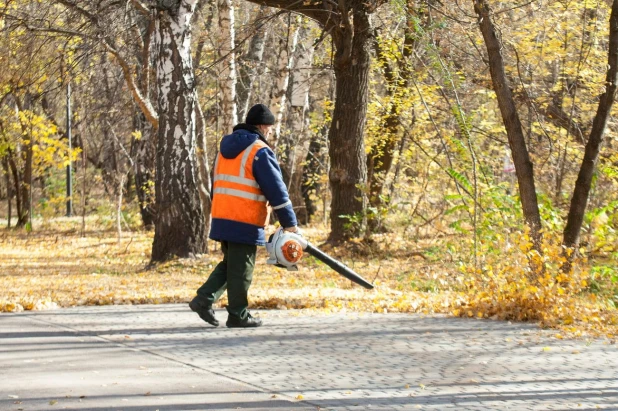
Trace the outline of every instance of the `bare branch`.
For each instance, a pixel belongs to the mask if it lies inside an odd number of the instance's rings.
[[[78,37],[84,38],[95,39],[95,37],[90,35],[85,34],[80,32],[70,30],[48,27],[50,28],[40,27],[35,27],[25,24],[24,23],[24,27],[29,31],[34,32],[53,33],[60,34],[65,36]]]
[[[525,2],[525,3],[502,9],[492,13],[495,15],[497,15],[502,13],[520,8],[522,8],[526,6],[537,2],[537,0],[531,0],[527,2]]]
[[[81,7],[76,4],[78,3],[68,0],[55,0],[56,2],[61,4],[71,9],[75,10],[85,17],[87,18],[96,25],[99,21],[98,16]]]
[[[105,48],[115,57],[122,69],[125,80],[135,100],[148,120],[154,128],[158,128],[158,115],[156,111],[149,100],[144,97],[136,83],[131,68],[125,59],[120,55],[116,49],[111,46],[105,39],[102,43]]]
[[[332,11],[328,10],[323,7],[323,0],[309,0],[311,1],[302,0],[248,0],[249,2],[260,5],[277,8],[302,14],[314,20],[324,27],[329,20],[329,16]],[[336,7],[336,3],[331,0],[327,0],[324,2],[332,4]]]
[[[150,17],[150,11],[146,5],[144,4],[139,0],[131,0],[131,1],[137,10],[141,13],[148,17]]]
[[[132,169],[133,166],[134,168],[134,161],[130,154],[127,151],[124,145],[121,143],[116,134],[114,128],[111,123],[107,119],[106,121],[107,125],[116,143],[120,148],[124,155],[127,159]]]

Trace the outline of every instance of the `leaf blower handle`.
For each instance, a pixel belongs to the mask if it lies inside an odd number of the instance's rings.
[[[309,243],[308,243],[304,251],[318,259],[343,276],[367,289],[373,289],[374,286],[341,262],[331,257]]]

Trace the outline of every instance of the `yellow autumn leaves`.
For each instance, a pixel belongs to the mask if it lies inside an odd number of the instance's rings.
[[[453,315],[472,317],[525,321],[529,320],[538,321],[544,326],[560,328],[570,335],[581,335],[585,333],[602,334],[612,337],[616,334],[618,319],[618,311],[606,301],[602,301],[586,289],[590,275],[585,264],[576,265],[570,273],[564,273],[561,269],[562,264],[566,261],[560,240],[546,236],[543,246],[543,257],[531,248],[531,244],[527,236],[523,235],[518,244],[521,254],[514,254],[505,259],[505,255],[486,256],[485,265],[479,269],[469,266],[464,266],[468,299],[462,307],[453,310]],[[538,272],[531,271],[531,266],[540,268]]]
[[[17,146],[22,145],[27,146],[32,145],[32,157],[34,172],[38,173],[49,167],[56,167],[63,168],[71,161],[75,161],[81,149],[69,149],[67,140],[58,138],[58,131],[56,126],[49,120],[29,110],[19,111],[16,116],[15,111],[5,106],[0,108],[0,117],[3,121],[4,127],[0,141],[0,156],[8,149],[14,150]]]
[[[543,275],[531,276],[525,254],[484,256],[484,266],[477,268],[461,264],[458,273],[442,261],[428,262],[395,252],[386,258],[373,259],[352,254],[341,249],[329,250],[370,281],[375,281],[376,290],[368,291],[355,285],[312,258],[303,259],[301,272],[291,273],[265,264],[265,255],[260,251],[250,295],[252,306],[256,308],[289,309],[314,309],[326,312],[357,311],[385,313],[391,312],[442,313],[473,318],[541,321],[541,325],[559,328],[561,336],[591,334],[616,335],[618,327],[618,313],[601,300],[585,291],[589,274],[583,269],[566,276],[555,270],[555,261],[561,258],[558,247],[547,243],[543,260],[549,267]],[[181,303],[189,301],[218,261],[218,250],[194,260],[174,260],[146,271],[152,239],[151,234],[135,232],[118,244],[114,232],[102,232],[83,238],[76,232],[49,231],[29,234],[0,231],[0,275],[3,286],[0,290],[0,311],[39,310],[84,305]],[[309,228],[309,236],[315,240],[326,234]],[[421,272],[429,267],[432,274],[423,276]]]

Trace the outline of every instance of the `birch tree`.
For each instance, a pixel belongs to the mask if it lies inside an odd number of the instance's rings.
[[[292,66],[291,75],[291,86],[290,111],[287,122],[289,130],[284,141],[283,150],[285,154],[283,158],[284,162],[282,168],[286,177],[288,188],[292,191],[293,201],[300,199],[300,192],[299,187],[300,179],[295,179],[296,165],[296,160],[306,156],[310,139],[305,139],[307,118],[306,113],[309,108],[310,74],[312,65],[313,47],[308,46],[305,41],[298,41],[296,49],[290,60]],[[299,39],[305,39],[309,31],[303,23],[297,33]]]
[[[218,21],[220,33],[220,43],[218,51],[221,62],[220,79],[221,101],[222,131],[224,135],[232,132],[232,128],[238,123],[236,104],[236,68],[235,55],[234,8],[232,0],[218,0]]]
[[[200,178],[196,152],[196,113],[197,97],[191,53],[191,20],[198,0],[157,1],[158,13],[156,19],[157,75],[159,126],[157,152],[156,189],[157,219],[155,226],[155,235],[152,251],[152,261],[162,261],[172,256],[188,257],[205,251],[205,217],[198,191]]]
[[[310,74],[312,65],[313,47],[308,46],[307,36],[308,30],[304,21],[298,32],[299,41],[291,60],[293,65],[290,78],[291,85],[289,107],[289,112],[286,117],[286,131],[279,141],[279,149],[282,172],[290,194],[290,198],[293,204],[300,205],[304,203],[303,190],[303,168],[308,165],[303,161],[308,154],[311,138],[309,134],[309,120],[307,113],[309,108]],[[295,210],[299,220],[306,223],[308,219],[306,207],[299,207]]]
[[[130,4],[149,22],[149,27],[153,27],[157,99],[156,110],[143,86],[148,83],[138,81],[130,63],[117,44],[118,39],[113,19],[118,3],[78,2],[71,0],[54,0],[83,18],[87,24],[76,22],[81,31],[53,28],[57,32],[93,39],[115,58],[116,63],[121,67],[126,84],[134,100],[146,118],[157,131],[157,145],[155,184],[156,219],[152,255],[152,262],[163,261],[173,256],[188,257],[205,252],[206,241],[206,206],[200,198],[200,187],[204,193],[196,151],[197,97],[191,53],[192,18],[199,0],[153,0],[147,1],[131,0]],[[122,6],[123,12],[128,4]]]
[[[293,63],[293,57],[298,41],[301,19],[298,15],[294,20],[294,24],[291,23],[291,14],[288,21],[288,28],[287,35],[281,38],[279,42],[279,53],[277,61],[276,81],[271,94],[270,106],[275,117],[274,134],[271,145],[276,148],[280,138],[281,132],[281,125],[285,111],[286,105],[286,94],[289,82],[291,67]]]
[[[238,115],[242,122],[246,117],[253,94],[253,88],[255,80],[259,73],[259,69],[262,64],[266,40],[269,36],[264,23],[267,15],[267,7],[261,6],[255,19],[254,25],[256,26],[255,32],[251,38],[248,49],[241,61],[242,65],[240,80],[237,84]]]

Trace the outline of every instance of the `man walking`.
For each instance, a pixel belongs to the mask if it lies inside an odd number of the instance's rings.
[[[212,306],[227,288],[228,296],[228,312],[227,327],[259,327],[263,322],[248,313],[248,291],[251,284],[257,250],[257,246],[265,245],[265,228],[269,219],[269,207],[273,208],[284,230],[298,232],[296,218],[276,157],[266,141],[276,120],[267,106],[258,103],[249,110],[245,123],[235,126],[232,133],[222,139],[214,168],[212,214],[210,238],[220,242],[224,258],[214,269],[207,280],[197,291],[197,295],[188,305],[205,321],[214,326],[219,325]]]

